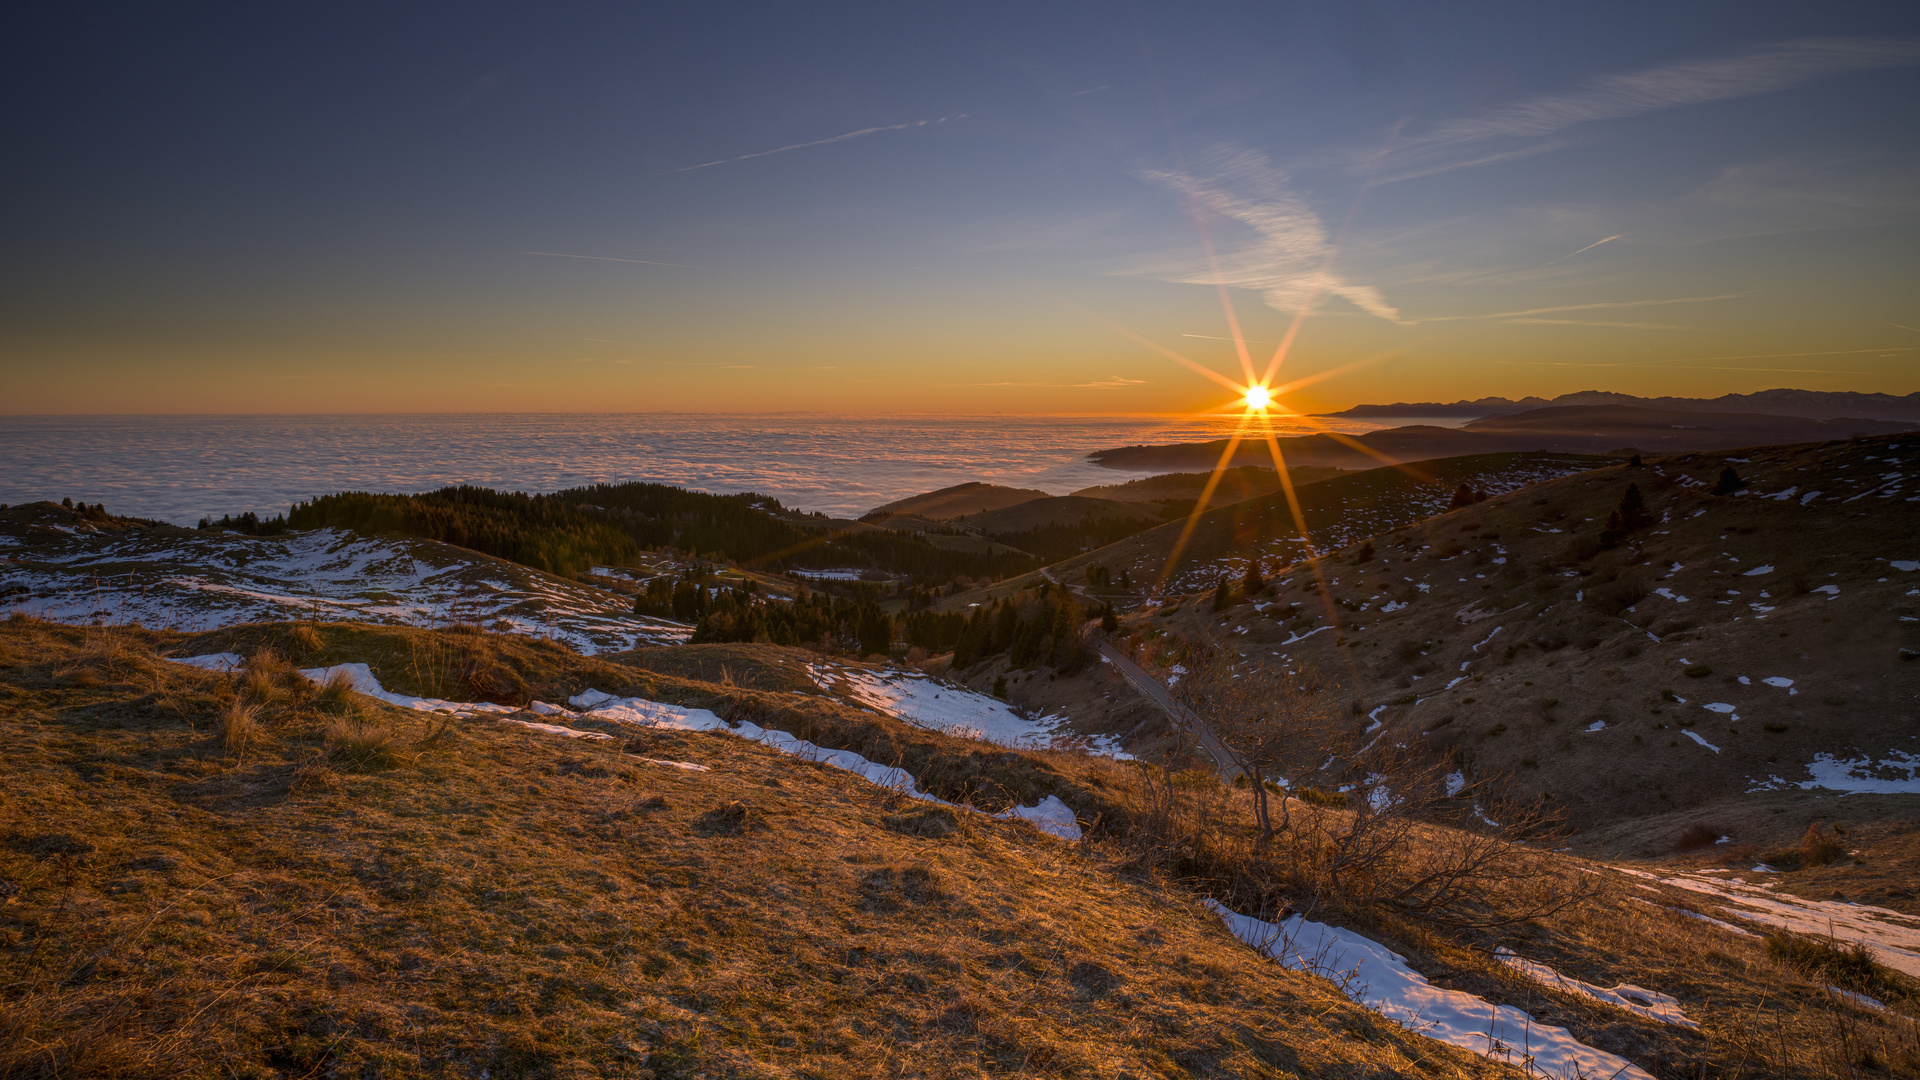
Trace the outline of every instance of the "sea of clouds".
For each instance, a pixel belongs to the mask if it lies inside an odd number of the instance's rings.
[[[1089,452],[1126,445],[1201,441],[1225,437],[1237,421],[1232,417],[1113,415],[911,416],[619,414],[431,414],[425,415],[0,417],[0,504],[66,498],[107,505],[112,512],[188,524],[210,515],[284,512],[295,501],[346,490],[417,492],[457,483],[540,493],[596,482],[655,481],[715,493],[756,491],[803,510],[850,517],[897,498],[973,480],[1033,488],[1059,494],[1140,475],[1100,467],[1083,458]],[[1270,421],[1278,435],[1306,434],[1319,424],[1352,434],[1386,425],[1361,421],[1282,419]]]

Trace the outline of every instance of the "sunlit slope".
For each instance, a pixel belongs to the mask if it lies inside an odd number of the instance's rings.
[[[939,521],[992,511],[1036,499],[1048,498],[1048,492],[1035,489],[1023,489],[978,482],[968,482],[881,505],[868,512],[864,517],[869,518],[883,514],[909,514],[935,521]]]
[[[1080,525],[1099,520],[1158,521],[1164,518],[1159,507],[1150,504],[1074,495],[1042,498],[991,511],[958,518],[960,523],[990,535],[1004,535],[1048,527]]]
[[[1075,495],[1134,502],[1159,502],[1167,500],[1197,500],[1205,491],[1214,474],[1210,472],[1184,472],[1147,477],[1118,484],[1090,487],[1071,493]],[[1248,465],[1222,470],[1215,484],[1208,506],[1217,507],[1272,493],[1280,489],[1279,477],[1274,468]],[[1348,470],[1307,466],[1289,469],[1290,479],[1296,487],[1341,475]]]
[[[1184,518],[1058,563],[1049,570],[1059,581],[1082,581],[1087,567],[1104,566],[1116,580],[1124,569],[1138,590],[1152,585],[1168,572],[1162,591],[1176,593],[1213,587],[1223,574],[1238,579],[1255,555],[1271,568],[1404,526],[1446,510],[1460,485],[1485,493],[1499,492],[1610,463],[1612,459],[1564,454],[1510,453],[1472,456],[1377,468],[1323,480],[1295,489],[1312,547],[1302,541],[1285,494],[1277,493],[1203,513],[1185,545],[1179,541],[1188,524]],[[1177,550],[1180,556],[1169,572],[1168,565]]]
[[[346,626],[241,628],[196,638],[58,627],[18,620],[0,624],[0,691],[6,694],[0,811],[0,1073],[10,1076],[900,1076],[1334,1076],[1492,1077],[1498,1069],[1371,1016],[1323,981],[1285,971],[1242,946],[1175,886],[1132,881],[1027,826],[904,800],[852,776],[728,736],[627,729],[614,739],[571,738],[492,718],[440,721],[354,696],[317,697],[292,674],[248,684],[257,725],[240,741],[217,734],[236,687],[226,676],[162,662],[153,654],[274,648],[302,663],[369,662],[405,691],[453,690],[471,661],[511,669],[542,694],[594,686],[685,701],[845,741],[913,740],[911,759],[938,792],[967,801],[971,768],[982,800],[1041,783],[1067,795],[1083,785],[1040,761],[908,731],[826,701],[744,691],[641,673],[519,639]]]
[[[1351,545],[1276,582],[1273,590],[1220,616],[1203,603],[1131,624],[1227,640],[1251,663],[1315,669],[1351,687],[1359,726],[1377,720],[1381,738],[1453,755],[1468,776],[1507,776],[1523,790],[1551,797],[1584,826],[1712,803],[1759,789],[1920,793],[1920,494],[1920,449],[1903,442],[1863,440],[1652,460],[1642,468],[1617,466],[1556,479],[1373,537],[1370,562]],[[1600,534],[1630,485],[1637,487],[1655,521],[1606,547]],[[1710,495],[1728,465],[1748,484],[1736,494]]]

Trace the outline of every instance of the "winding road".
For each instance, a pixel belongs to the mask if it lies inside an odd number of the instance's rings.
[[[1135,688],[1165,711],[1178,728],[1194,736],[1197,742],[1212,758],[1223,781],[1231,784],[1242,772],[1233,762],[1233,756],[1199,716],[1175,699],[1164,685],[1135,663],[1120,649],[1104,639],[1097,643],[1102,657],[1114,666]]]

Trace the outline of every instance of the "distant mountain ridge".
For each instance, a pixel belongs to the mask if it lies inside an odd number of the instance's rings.
[[[1721,410],[1681,410],[1618,405],[1561,405],[1482,417],[1457,427],[1418,424],[1375,430],[1356,437],[1325,433],[1276,439],[1275,443],[1289,467],[1305,465],[1364,470],[1382,464],[1505,452],[1544,452],[1581,454],[1717,452],[1741,447],[1826,441],[1862,435],[1890,435],[1920,428],[1920,421],[1853,418],[1819,420],[1796,416],[1743,413]],[[1226,460],[1227,439],[1203,443],[1124,447],[1090,453],[1087,458],[1110,469],[1181,471],[1215,466],[1264,465],[1273,459],[1266,441],[1242,440]]]
[[[1814,391],[1791,389],[1772,389],[1749,394],[1727,394],[1716,398],[1646,397],[1602,391],[1579,391],[1548,399],[1535,396],[1512,399],[1497,396],[1449,403],[1415,402],[1358,405],[1342,411],[1318,415],[1351,419],[1377,417],[1458,417],[1477,418],[1508,414],[1553,406],[1627,405],[1644,408],[1704,412],[1755,413],[1825,420],[1842,418],[1920,420],[1920,391],[1903,396],[1880,393]]]

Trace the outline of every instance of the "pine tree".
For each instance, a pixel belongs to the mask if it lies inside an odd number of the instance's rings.
[[[1123,567],[1121,573],[1119,582],[1120,588],[1127,590],[1131,590],[1133,586],[1130,577],[1129,571]]]
[[[1456,488],[1448,510],[1457,510],[1471,505],[1479,500],[1475,491],[1463,482]]]
[[[1371,540],[1366,540],[1356,553],[1355,562],[1359,564],[1371,561],[1375,556],[1376,552]]]
[[[1222,577],[1218,583],[1213,598],[1213,610],[1218,612],[1227,610],[1231,605],[1231,593],[1226,578]]]
[[[1714,495],[1730,495],[1748,486],[1746,481],[1742,480],[1731,466],[1724,467],[1715,486],[1710,493]]]
[[[996,676],[993,686],[992,692],[994,697],[1004,699],[1007,693],[1007,683],[1005,674]]]
[[[1266,583],[1261,573],[1260,561],[1257,557],[1250,560],[1243,583],[1243,591],[1246,596],[1255,596],[1265,591]]]
[[[1101,627],[1104,632],[1111,634],[1118,632],[1118,625],[1116,613],[1111,603],[1105,606],[1101,618]]]
[[[1636,484],[1630,484],[1616,508],[1610,513],[1601,530],[1600,539],[1603,546],[1610,547],[1617,545],[1628,535],[1653,523],[1655,519],[1648,510]]]

